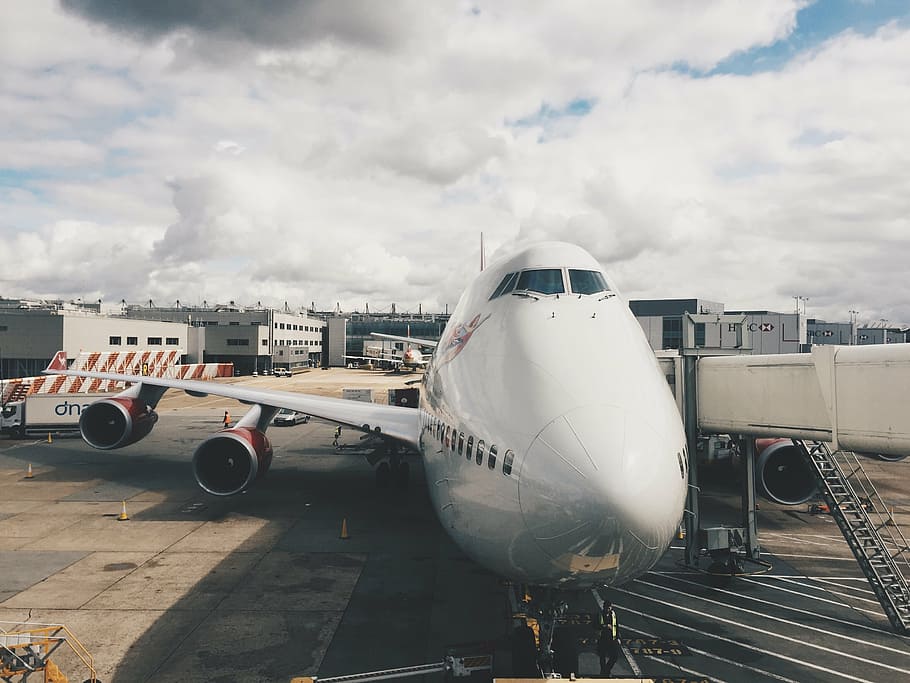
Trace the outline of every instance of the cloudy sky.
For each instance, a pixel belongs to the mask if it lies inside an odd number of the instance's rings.
[[[578,242],[598,257],[629,298],[697,297],[724,302],[728,308],[794,309],[794,296],[808,297],[808,314],[842,322],[856,308],[862,321],[910,322],[906,280],[910,249],[910,11],[907,0],[663,0],[527,2],[298,0],[146,2],[142,0],[33,0],[0,5],[0,295],[166,303],[228,302],[363,309],[436,310],[452,305],[478,265],[481,231],[490,257],[527,240],[556,239]]]

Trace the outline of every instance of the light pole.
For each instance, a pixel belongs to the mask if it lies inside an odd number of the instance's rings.
[[[858,315],[860,311],[852,309],[848,311],[850,315],[851,329],[851,345],[856,345],[857,341]]]

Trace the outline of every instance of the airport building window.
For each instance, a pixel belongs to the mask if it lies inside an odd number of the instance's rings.
[[[572,292],[579,294],[593,294],[610,290],[604,277],[601,272],[587,270],[569,269],[569,275]]]
[[[147,340],[147,345],[151,346],[152,345],[161,345],[162,341],[162,337],[148,337]]]
[[[166,340],[166,344],[169,345],[178,345],[179,343],[179,339],[175,337],[167,337]]]
[[[267,347],[268,345],[268,341],[267,339],[263,339],[262,341],[261,339],[261,345]]]
[[[498,450],[496,445],[491,445],[488,455],[488,466],[491,470],[495,469],[497,457],[496,458]]]
[[[284,330],[285,329],[285,325],[284,323],[280,323],[280,329]]]
[[[464,446],[465,438],[463,431],[459,436],[458,445],[458,454],[460,455],[462,454],[464,450]]]
[[[507,450],[504,456],[503,463],[502,471],[505,476],[510,476],[512,472],[512,467],[514,459],[514,454],[512,450]]]
[[[109,345],[121,345],[121,339],[123,339],[119,336],[110,336],[109,339]]]
[[[226,340],[227,346],[249,346],[249,339],[245,338],[237,339],[233,339],[229,338]]]
[[[682,338],[682,321],[680,316],[664,316],[663,321],[662,349],[677,349],[681,348]]]
[[[127,339],[127,345],[138,345],[138,337],[132,336],[128,336]]]
[[[694,343],[696,347],[702,348],[705,346],[706,332],[705,323],[695,323],[694,332]]]
[[[472,459],[472,455],[474,443],[474,436],[469,436],[467,442],[466,457],[467,461]]]
[[[476,464],[481,465],[483,461],[484,451],[485,445],[483,440],[478,440],[476,454]]]

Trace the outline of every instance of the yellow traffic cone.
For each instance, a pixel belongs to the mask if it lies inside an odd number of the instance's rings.
[[[32,467],[32,463],[29,463],[27,467],[27,472],[24,478],[26,479],[30,479],[34,478]]]
[[[350,538],[347,527],[347,523],[346,518],[343,518],[342,526],[341,530],[340,539],[343,540],[347,540]]]
[[[48,432],[47,441],[47,443],[52,443],[52,436],[50,432]]]
[[[118,521],[127,521],[130,519],[127,513],[125,502],[126,501],[122,501],[122,509],[120,514],[117,518]]]

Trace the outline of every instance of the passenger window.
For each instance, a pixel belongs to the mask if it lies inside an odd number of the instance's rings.
[[[556,268],[552,269],[540,269],[523,271],[519,276],[516,289],[519,290],[537,292],[543,294],[556,294],[565,292],[563,278],[561,269]]]
[[[512,450],[507,450],[504,456],[503,462],[503,466],[502,471],[505,476],[510,476],[512,472],[512,467],[514,459],[514,454]]]
[[[479,440],[477,444],[476,459],[476,464],[481,465],[483,461],[484,451],[485,444],[483,440]]]
[[[450,429],[450,427],[449,426],[446,426],[444,434],[444,444],[447,449],[449,445]]]
[[[497,457],[496,458],[498,450],[496,445],[491,445],[488,456],[488,466],[491,470],[495,469]]]
[[[467,441],[466,456],[466,460],[471,460],[472,456],[474,441],[474,436],[469,436]]]
[[[572,292],[579,294],[592,294],[610,290],[603,275],[597,271],[569,269],[569,275]]]
[[[455,452],[456,448],[456,437],[458,433],[457,430],[453,429],[451,439],[451,449],[453,453]]]
[[[460,455],[463,453],[465,437],[463,432],[459,434],[458,447],[458,454]]]

